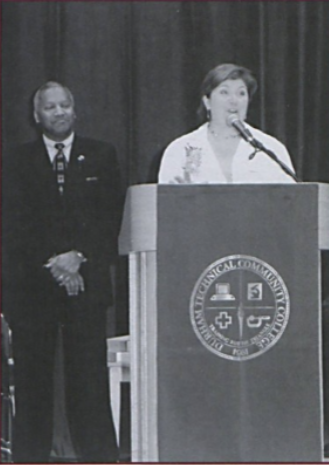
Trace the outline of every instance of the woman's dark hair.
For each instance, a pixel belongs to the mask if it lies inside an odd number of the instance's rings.
[[[223,82],[229,79],[242,79],[246,85],[248,92],[249,98],[250,100],[257,90],[257,82],[255,78],[250,70],[244,67],[233,64],[221,64],[210,70],[204,79],[201,85],[201,102],[198,111],[198,115],[202,123],[207,120],[207,111],[202,100],[202,97],[205,96],[209,97],[212,91],[216,88]]]

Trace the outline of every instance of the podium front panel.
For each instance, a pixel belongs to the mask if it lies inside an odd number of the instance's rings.
[[[211,462],[322,461],[322,430],[321,363],[319,265],[317,186],[264,186],[234,185],[222,187],[159,186],[157,204],[158,219],[157,236],[157,434],[160,462]]]

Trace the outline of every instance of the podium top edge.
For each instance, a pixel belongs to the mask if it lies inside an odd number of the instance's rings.
[[[165,187],[182,188],[187,187],[192,188],[203,187],[201,188],[208,187],[212,188],[217,187],[229,187],[231,188],[239,186],[247,187],[245,186],[254,187],[272,187],[277,186],[290,188],[295,188],[300,185],[305,186],[325,186],[329,187],[329,183],[319,182],[301,182],[297,183],[236,183],[232,183],[226,184],[222,183],[202,184],[170,184],[160,183],[162,184],[154,183],[148,183],[134,184],[128,187],[128,189],[149,188],[155,189]]]
[[[321,249],[329,249],[329,184],[323,183],[304,183],[300,184],[235,184],[225,185],[221,184],[211,185],[185,185],[185,189],[178,191],[181,185],[174,185],[142,184],[132,186],[128,189],[119,239],[119,251],[121,255],[126,255],[132,252],[153,251],[157,250],[157,238],[158,204],[163,198],[181,197],[190,196],[204,200],[209,195],[211,197],[224,195],[233,198],[249,195],[258,197],[263,195],[268,198],[284,196],[292,197],[296,200],[300,197],[312,199],[313,205],[317,204],[318,225],[319,233],[319,243]]]

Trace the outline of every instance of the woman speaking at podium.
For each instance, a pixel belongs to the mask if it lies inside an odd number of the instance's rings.
[[[295,182],[294,171],[288,151],[283,144],[273,137],[251,126],[245,122],[249,104],[257,88],[256,80],[250,71],[244,67],[233,64],[221,64],[210,71],[206,76],[201,87],[201,101],[198,113],[204,123],[197,129],[178,138],[169,144],[165,151],[161,162],[159,174],[159,183],[168,184],[176,183],[187,184],[244,183],[288,183]]]

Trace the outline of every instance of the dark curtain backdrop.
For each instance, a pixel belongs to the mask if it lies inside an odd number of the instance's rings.
[[[119,1],[51,2],[2,2],[2,27],[3,157],[8,144],[29,140],[35,136],[31,115],[31,93],[46,80],[53,79],[62,81],[71,88],[75,96],[78,116],[78,131],[89,136],[112,141],[117,147],[124,181],[126,185],[151,181],[154,177],[157,160],[163,149],[171,140],[197,125],[196,112],[199,101],[199,88],[202,78],[209,69],[222,62],[235,62],[253,69],[259,81],[259,90],[250,107],[249,121],[282,140],[288,147],[299,175],[305,181],[329,181],[329,1],[292,2],[284,1],[235,1],[131,2]]]

